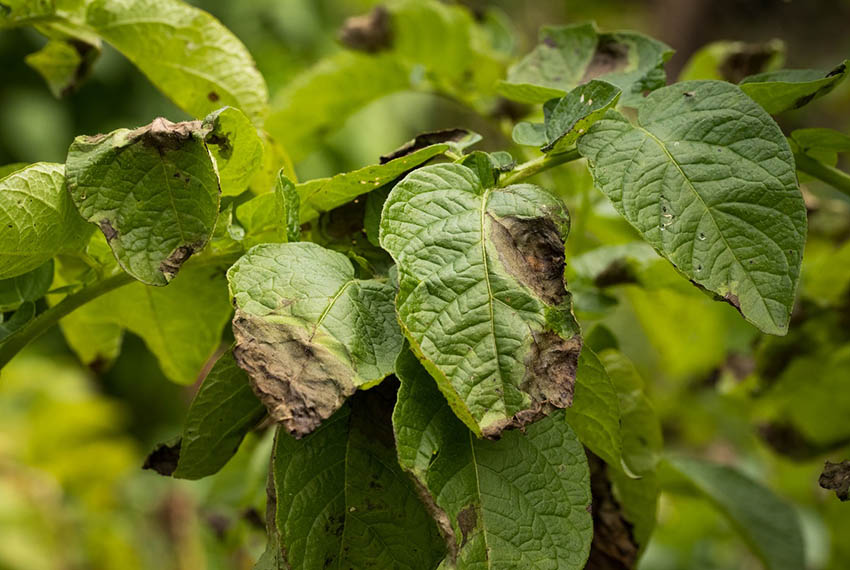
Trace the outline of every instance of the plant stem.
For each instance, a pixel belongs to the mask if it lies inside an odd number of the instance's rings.
[[[123,272],[117,275],[107,278],[66,297],[59,303],[51,307],[36,317],[31,323],[0,346],[0,369],[4,367],[21,349],[40,336],[64,317],[76,309],[94,299],[108,292],[134,281],[133,277]]]
[[[850,196],[850,175],[836,168],[826,165],[815,159],[803,153],[795,153],[796,169],[818,179],[828,184],[848,196]]]
[[[130,275],[122,271],[121,273],[97,282],[77,292],[67,296],[61,301],[40,314],[19,332],[10,337],[6,342],[0,345],[0,370],[4,367],[17,353],[73,311],[98,297],[137,280]],[[237,260],[240,254],[221,254],[192,260],[192,266],[203,266],[213,264],[223,264],[230,265]]]
[[[558,154],[546,154],[517,166],[516,168],[502,176],[499,181],[498,186],[502,187],[521,182],[539,173],[559,165],[582,158],[576,149],[574,148]]]

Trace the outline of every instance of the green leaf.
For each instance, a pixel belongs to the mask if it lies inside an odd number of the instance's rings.
[[[38,51],[25,57],[26,63],[41,74],[54,96],[60,98],[74,92],[87,78],[95,61],[100,53],[100,47],[92,45],[82,41],[51,40]]]
[[[159,89],[190,115],[200,118],[223,106],[237,107],[256,124],[261,124],[267,109],[268,93],[263,79],[245,46],[212,15],[179,0],[95,0],[87,6],[86,24],[135,64]]]
[[[414,570],[434,568],[444,555],[445,547],[434,522],[424,508],[412,483],[397,464],[390,418],[392,398],[383,387],[356,395],[312,434],[301,440],[294,439],[282,429],[278,431],[273,458],[274,486],[276,490],[276,521],[287,566],[295,570],[369,568]]]
[[[574,402],[565,412],[567,422],[576,432],[581,442],[613,468],[620,469],[622,449],[622,439],[620,431],[620,412],[617,391],[599,358],[592,350],[585,346],[580,354],[576,376]]]
[[[0,179],[0,279],[14,277],[34,270],[59,253],[75,251],[84,247],[93,230],[80,216],[67,193],[63,165],[50,163],[37,163],[17,170]]]
[[[543,126],[526,123],[519,123],[515,126],[513,138],[517,142],[524,145],[523,140],[529,141],[536,146],[540,146],[542,151],[555,153],[562,152],[573,146],[580,136],[594,123],[602,118],[607,110],[615,106],[621,94],[619,88],[602,81],[593,80],[572,90],[564,98],[548,102],[544,108],[545,120]],[[542,144],[537,144],[542,139]]]
[[[77,137],[69,150],[66,166],[70,193],[82,216],[100,227],[122,268],[138,280],[151,285],[167,285],[190,256],[203,248],[211,237],[217,217],[220,195],[217,173],[204,140],[205,131],[199,122],[173,123],[159,117],[149,125],[134,130],[120,129],[106,135]]]
[[[222,194],[226,196],[236,196],[246,190],[253,177],[263,163],[264,144],[251,121],[238,108],[226,107],[208,115],[203,121],[203,128],[208,131],[206,141],[215,160],[218,172]]]
[[[771,388],[767,397],[805,438],[813,443],[826,447],[843,444],[850,436],[850,396],[846,388],[847,372],[850,366],[850,345],[845,344],[824,354],[810,355],[796,358],[787,366]]]
[[[353,265],[345,255],[306,242],[300,243],[259,245],[253,248],[229,269],[228,278],[236,309],[233,326],[236,343],[233,354],[240,366],[248,372],[255,389],[272,417],[298,438],[308,434],[329,417],[358,389],[371,388],[392,372],[394,361],[402,342],[392,302],[395,288],[385,281],[356,279]]]
[[[425,499],[449,543],[449,556],[441,568],[476,569],[527,567],[531,568],[584,569],[592,537],[588,462],[580,442],[560,411],[521,430],[505,431],[498,441],[478,440],[456,417],[434,381],[408,350],[399,355],[396,372],[402,383],[393,417],[399,464],[412,474],[427,494]]]
[[[790,137],[804,152],[808,152],[812,150],[829,151],[839,153],[850,152],[850,135],[832,129],[824,128],[806,128],[792,131]]]
[[[276,212],[285,229],[286,242],[295,242],[300,240],[301,235],[300,212],[300,197],[294,183],[284,175],[283,168],[278,174],[274,192]]]
[[[780,70],[753,75],[742,80],[740,84],[741,89],[750,97],[762,106],[769,114],[778,114],[788,110],[800,108],[812,101],[829,93],[846,77],[847,73],[848,60],[829,71],[815,70]]]
[[[363,194],[367,193],[393,181],[408,171],[447,151],[461,149],[479,140],[481,136],[462,129],[452,129],[420,136],[390,154],[381,157],[381,164],[372,165],[349,172],[339,174],[329,178],[314,179],[297,185],[296,188],[301,198],[301,222],[312,221],[323,212],[329,211],[350,201]]]
[[[245,435],[260,422],[265,415],[265,408],[253,393],[247,374],[238,367],[230,350],[220,357],[204,380],[188,411],[181,440],[180,453],[177,468],[172,475],[177,478],[198,479],[211,475],[219,471],[237,451]]]
[[[599,33],[592,22],[568,26],[540,28],[539,46],[509,70],[507,80],[500,83],[498,90],[504,97],[525,103],[543,103],[555,97],[561,97],[579,85],[593,79],[601,79],[618,87],[623,93],[620,104],[633,105],[640,100],[644,91],[656,89],[665,85],[664,63],[672,56],[673,50],[664,44],[639,33],[626,31]]]
[[[18,332],[36,317],[36,307],[33,302],[29,301],[20,305],[8,320],[3,320],[3,314],[0,312],[0,344]]]
[[[564,244],[570,220],[562,203],[541,188],[526,184],[503,188],[485,188],[472,170],[459,164],[429,166],[412,173],[394,188],[384,206],[381,228],[381,244],[398,262],[400,290],[396,302],[403,330],[430,372],[434,374],[458,416],[478,435],[497,436],[506,426],[526,424],[557,408],[570,406],[581,343],[563,278]]]
[[[316,141],[323,133],[338,129],[348,117],[374,100],[409,87],[408,71],[397,59],[389,55],[381,54],[372,56],[353,52],[342,52],[324,60],[291,82],[276,100],[266,122],[266,127],[270,134],[289,151],[294,161],[301,161],[315,146]]]
[[[396,301],[400,324],[417,354],[436,378],[454,411],[477,435],[498,436],[506,427],[523,425],[571,403],[581,340],[564,282],[564,241],[569,230],[569,216],[562,202],[541,188],[526,184],[486,189],[473,171],[461,164],[439,164],[416,170],[395,186],[384,205],[379,242],[398,263],[399,292]]]
[[[768,570],[797,570],[805,567],[804,545],[801,527],[795,510],[771,491],[731,468],[696,459],[677,457],[669,459],[668,464],[677,474],[683,477],[719,509],[739,532],[753,551],[764,563]]]
[[[29,166],[29,163],[23,162],[19,162],[15,163],[11,163],[4,165],[0,166],[0,180],[15,172]]]
[[[232,308],[228,300],[226,285],[220,268],[199,265],[186,267],[166,288],[152,287],[135,282],[111,292],[88,303],[60,321],[67,335],[70,331],[76,340],[71,343],[85,361],[90,361],[92,355],[109,357],[114,355],[120,342],[120,330],[124,328],[141,337],[149,349],[157,358],[164,374],[175,383],[189,385],[195,383],[203,367],[219,346],[223,330],[231,315]],[[91,340],[86,335],[94,329],[97,333]],[[104,329],[104,324],[113,326]]]
[[[38,301],[47,293],[53,280],[54,270],[54,261],[50,260],[30,272],[6,279],[0,279],[0,313],[13,310],[25,303]]]
[[[623,461],[628,470],[610,469],[608,473],[615,488],[624,515],[632,523],[634,539],[641,548],[645,549],[656,523],[656,513],[659,491],[656,469],[663,446],[661,426],[651,402],[644,391],[644,384],[633,364],[619,351],[608,349],[600,353],[599,357],[616,389],[620,408]]]
[[[4,0],[0,5],[0,28],[26,24],[28,20],[32,20],[52,15],[54,11],[54,4],[53,0]]]
[[[716,293],[741,311],[744,317],[768,334],[786,333],[800,270],[801,257],[806,235],[806,210],[797,184],[792,154],[779,128],[769,116],[733,85],[715,81],[696,81],[677,84],[653,92],[638,106],[639,118],[637,127],[615,111],[611,111],[579,140],[579,152],[587,158],[597,186],[649,243],[697,285]]]
[[[774,39],[763,43],[748,43],[737,41],[717,41],[704,46],[691,56],[678,77],[678,81],[703,80],[722,80],[737,83],[749,75],[776,70],[783,64],[785,57],[785,44],[780,40]]]

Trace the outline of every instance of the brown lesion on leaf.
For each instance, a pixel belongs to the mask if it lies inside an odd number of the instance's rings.
[[[475,505],[471,504],[459,511],[457,517],[458,528],[460,529],[462,536],[460,548],[462,548],[468,541],[471,534],[476,527],[478,520],[478,513]]]
[[[593,536],[589,558],[585,570],[632,570],[637,562],[639,549],[633,534],[633,526],[624,516],[620,505],[614,495],[611,483],[607,473],[608,466],[598,457],[586,449],[591,475],[591,491],[592,499],[591,512],[593,520]]]
[[[233,330],[236,342],[233,352],[238,365],[248,373],[254,391],[266,407],[272,419],[280,423],[297,439],[310,433],[335,412],[356,389],[353,381],[354,371],[329,350],[311,337],[309,331],[299,327],[271,322],[264,318],[248,314],[237,308],[233,323]]]
[[[850,500],[850,460],[845,460],[838,463],[834,463],[826,460],[823,471],[819,478],[819,485],[823,488],[829,490],[834,491],[838,499],[843,502]]]
[[[424,148],[437,144],[452,142],[460,142],[470,136],[470,132],[464,129],[456,128],[452,128],[418,134],[414,139],[407,142],[395,150],[380,157],[380,164],[384,164],[392,160],[406,156]]]
[[[338,39],[341,44],[350,49],[371,53],[377,53],[391,48],[393,43],[393,33],[391,15],[385,6],[379,4],[370,12],[363,15],[351,17],[346,20],[338,31]]]
[[[777,55],[781,52],[781,47],[775,41],[771,42],[742,44],[739,49],[728,54],[721,63],[718,69],[723,79],[736,84],[746,77],[763,72],[767,64]]]
[[[180,455],[182,440],[178,440],[173,444],[161,443],[148,455],[141,469],[149,470],[153,470],[162,475],[170,477],[177,467]]]
[[[579,335],[565,339],[551,331],[533,332],[534,340],[525,362],[526,374],[520,389],[531,397],[531,406],[510,417],[490,424],[482,429],[482,435],[489,439],[499,439],[503,431],[511,429],[520,429],[547,416],[557,409],[562,409],[572,405],[578,361],[582,345],[582,341]]]
[[[110,242],[118,236],[118,232],[112,225],[111,220],[105,219],[98,224],[107,241]]]
[[[564,243],[556,226],[552,220],[546,217],[524,218],[509,216],[497,218],[488,213],[490,224],[490,240],[495,248],[506,271],[530,289],[543,301],[549,305],[560,305],[567,296],[564,280],[565,258]]]
[[[585,83],[591,80],[613,72],[620,71],[626,68],[629,63],[629,53],[630,49],[629,45],[619,42],[611,36],[600,35],[595,51],[589,63],[581,80],[581,83]]]
[[[175,277],[181,267],[202,244],[188,244],[179,246],[173,250],[171,254],[159,264],[159,270],[168,282]]]
[[[533,400],[550,405],[555,408],[563,409],[572,405],[579,357],[582,346],[582,340],[578,335],[565,339],[551,331],[533,332],[534,339],[526,363],[526,377],[521,388],[531,396]]]
[[[158,117],[148,125],[133,130],[129,134],[130,140],[139,140],[144,144],[155,148],[161,153],[167,150],[178,150],[189,140],[197,134],[202,134],[202,122],[197,120],[174,123],[162,117]]]

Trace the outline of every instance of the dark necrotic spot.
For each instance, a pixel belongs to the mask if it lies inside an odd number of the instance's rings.
[[[215,91],[212,91],[207,94],[208,101],[215,102],[219,101],[220,97],[219,96]]]
[[[507,271],[536,294],[541,300],[550,305],[557,305],[563,302],[567,294],[564,282],[565,259],[564,244],[554,222],[548,218],[521,218],[509,216],[497,219],[491,215],[491,240],[498,252],[501,261]]]

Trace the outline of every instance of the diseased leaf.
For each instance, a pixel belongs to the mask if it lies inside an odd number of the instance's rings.
[[[165,94],[190,115],[200,118],[223,106],[231,106],[241,110],[256,124],[261,124],[267,109],[268,95],[266,85],[253,60],[244,45],[216,19],[209,14],[180,0],[93,0],[87,7],[85,23],[130,60]]]
[[[679,76],[678,81],[703,80],[723,80],[733,83],[737,83],[748,76],[778,69],[783,64],[785,57],[785,45],[780,39],[775,39],[762,43],[748,43],[737,41],[717,41],[703,47],[690,57]]]
[[[260,422],[265,415],[265,408],[253,393],[247,374],[238,367],[230,350],[219,358],[203,382],[189,409],[182,434],[179,458],[176,469],[172,474],[175,478],[198,479],[217,473],[237,451],[245,435]]]
[[[778,114],[785,111],[802,107],[812,101],[829,93],[847,76],[848,59],[830,71],[814,70],[780,70],[763,73],[747,77],[740,82],[741,89],[750,97],[762,106],[769,114]]]
[[[277,529],[280,533],[282,554],[288,567],[294,570],[368,568],[380,568],[406,570],[433,569],[445,554],[445,547],[434,523],[422,504],[412,482],[398,467],[390,422],[393,384],[386,385],[356,395],[313,433],[302,440],[296,440],[282,429],[278,431],[273,460]]]
[[[37,163],[13,171],[0,180],[0,279],[18,276],[38,268],[57,254],[64,252],[73,252],[84,247],[92,232],[91,226],[80,216],[67,192],[63,165],[50,163]]]
[[[94,62],[100,54],[100,46],[77,40],[51,40],[38,51],[25,57],[26,63],[41,74],[54,96],[60,98],[74,92],[88,78]]]
[[[614,469],[593,453],[588,452],[588,462],[590,469],[591,492],[592,496],[593,538],[587,564],[585,570],[616,569],[626,569],[635,568],[639,553],[638,544],[634,536],[632,523],[628,520],[612,485]]]
[[[586,458],[577,437],[560,411],[521,430],[505,431],[498,441],[478,440],[456,417],[434,381],[409,350],[404,350],[397,361],[396,373],[402,383],[393,417],[399,462],[418,482],[428,507],[449,544],[449,555],[440,568],[491,569],[522,567],[566,570],[584,568],[592,537],[589,474]]]
[[[763,562],[768,570],[798,570],[805,567],[804,546],[801,527],[795,510],[771,491],[732,468],[713,464],[702,460],[680,457],[675,457],[665,462],[676,474],[666,473],[668,484],[672,478],[677,485],[676,475],[683,477],[718,508],[741,534],[751,549]]]
[[[566,420],[575,431],[583,444],[615,469],[619,469],[621,464],[622,442],[620,423],[620,413],[617,391],[601,362],[593,351],[585,346],[580,354],[576,376],[574,401],[572,406],[565,411]]]
[[[506,427],[519,427],[572,403],[575,375],[581,344],[578,325],[570,312],[570,296],[564,284],[564,243],[569,227],[569,216],[562,202],[541,188],[526,184],[486,189],[473,171],[461,164],[439,164],[416,170],[395,186],[384,205],[379,241],[398,263],[399,292],[395,302],[404,333],[437,382],[457,415],[479,436],[497,437]]]
[[[644,384],[633,364],[620,352],[610,349],[601,352],[599,356],[611,380],[616,386],[620,408],[623,461],[629,472],[610,468],[608,472],[624,515],[633,524],[633,537],[641,549],[645,549],[656,523],[656,513],[659,491],[656,469],[663,446],[663,440],[660,422],[649,399],[644,391]]]
[[[382,156],[382,164],[369,166],[327,178],[315,179],[297,185],[296,188],[301,198],[301,222],[313,221],[320,214],[342,205],[359,196],[383,186],[401,176],[408,171],[445,152],[454,147],[448,142],[440,142],[412,150],[416,145],[415,140],[388,156],[400,155],[385,162]],[[466,131],[458,130],[457,140],[462,140],[472,135]]]
[[[611,32],[599,32],[592,23],[558,27],[544,27],[540,30],[538,46],[510,70],[506,81],[501,82],[498,89],[503,96],[513,100],[529,103],[542,103],[557,97],[561,97],[579,85],[593,79],[601,79],[620,88],[623,94],[619,103],[632,106],[641,99],[643,92],[657,89],[665,84],[664,63],[672,56],[673,50],[664,44],[641,34],[627,31]]]
[[[714,81],[692,81],[665,87],[649,95],[639,106],[637,127],[616,111],[611,111],[578,141],[579,152],[588,159],[596,186],[609,197],[613,204],[656,250],[698,285],[716,293],[741,311],[744,317],[765,332],[775,334],[786,333],[799,275],[806,230],[806,210],[797,183],[790,148],[778,127],[768,115],[732,84]]]
[[[150,351],[155,355],[164,374],[174,382],[187,385],[195,383],[203,367],[221,343],[222,332],[232,313],[222,272],[219,268],[208,266],[188,266],[166,288],[152,287],[134,282],[89,302],[60,321],[69,342],[84,362],[90,362],[97,358],[112,359],[117,353],[121,339],[120,330],[126,329],[141,337]]]
[[[0,313],[16,309],[24,303],[37,301],[45,295],[49,289],[53,280],[54,270],[53,260],[49,261],[29,272],[13,277],[0,280]]]
[[[100,227],[122,268],[138,280],[150,285],[167,285],[190,256],[204,247],[211,237],[217,217],[220,195],[217,173],[204,140],[205,131],[199,122],[172,123],[159,117],[149,125],[134,130],[120,129],[106,135],[77,137],[69,150],[66,166],[70,193],[82,216]]]
[[[358,389],[370,388],[390,374],[402,342],[392,302],[395,288],[385,281],[356,279],[351,261],[344,255],[307,242],[301,243],[260,245],[253,248],[227,271],[236,311],[232,326],[236,340],[234,355],[240,367],[248,372],[256,392],[268,409],[272,418],[298,438],[310,433],[329,417]]]
[[[203,128],[208,131],[206,141],[216,163],[222,194],[233,196],[240,194],[247,188],[251,180],[263,163],[264,145],[257,132],[256,128],[242,112],[232,107],[225,107],[210,114],[204,119]]]
[[[543,152],[562,152],[573,146],[580,136],[594,123],[603,117],[606,111],[614,107],[619,99],[620,89],[602,81],[593,80],[572,90],[565,96],[555,101],[549,101],[544,108],[546,120],[542,126],[528,123],[519,123],[515,126],[513,139],[522,145],[524,140],[539,146]]]

